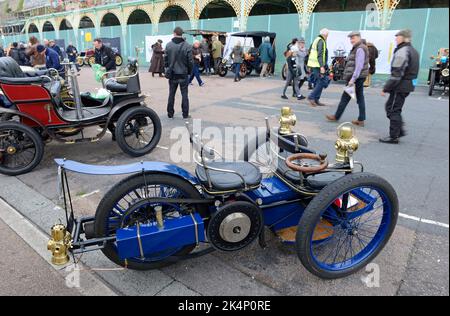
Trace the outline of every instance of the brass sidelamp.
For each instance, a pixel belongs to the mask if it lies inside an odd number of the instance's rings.
[[[280,124],[280,128],[279,133],[282,135],[288,135],[293,133],[293,126],[294,128],[297,122],[297,118],[293,111],[290,107],[283,107],[281,110]]]
[[[350,164],[353,168],[353,153],[359,149],[359,140],[355,135],[355,131],[351,123],[344,123],[338,127],[338,139],[336,142],[335,147],[337,152],[336,157],[336,162],[344,164]]]
[[[53,226],[51,230],[51,239],[48,243],[47,248],[52,254],[52,264],[60,266],[65,265],[70,261],[69,254],[69,249],[71,248],[72,240],[72,236],[67,230],[65,226],[61,224],[56,224],[58,225]]]

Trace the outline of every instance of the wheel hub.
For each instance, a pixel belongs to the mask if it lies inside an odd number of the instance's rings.
[[[10,146],[7,148],[7,152],[9,155],[13,155],[17,153],[17,151],[16,147],[12,146]]]
[[[246,214],[242,213],[233,213],[226,217],[221,224],[219,230],[221,238],[226,241],[233,243],[237,243],[242,241],[249,235],[251,227],[251,220]]]

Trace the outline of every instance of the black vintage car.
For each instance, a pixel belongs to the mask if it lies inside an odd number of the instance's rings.
[[[440,53],[438,57],[431,57],[435,60],[435,64],[430,69],[428,81],[429,85],[429,96],[432,96],[437,87],[443,88],[444,92],[445,93],[449,86],[449,78],[450,74],[449,67],[449,61],[450,61],[448,53],[448,49],[441,49]]]

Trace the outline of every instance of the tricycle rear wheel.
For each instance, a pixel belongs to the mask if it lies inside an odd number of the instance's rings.
[[[346,176],[332,183],[323,189],[311,202],[306,209],[300,221],[296,241],[297,253],[302,263],[309,272],[323,279],[333,279],[342,278],[355,273],[371,262],[383,250],[393,233],[397,222],[399,210],[398,198],[394,189],[387,181],[375,175],[367,173],[359,173]]]

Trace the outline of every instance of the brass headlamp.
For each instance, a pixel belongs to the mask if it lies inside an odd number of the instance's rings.
[[[338,139],[336,142],[335,147],[337,152],[336,157],[336,162],[345,164],[349,164],[353,165],[353,153],[359,149],[359,141],[354,134],[355,134],[354,129],[350,123],[344,123],[338,127]]]
[[[52,254],[52,264],[60,266],[65,265],[70,261],[69,254],[69,250],[72,245],[72,236],[67,230],[65,226],[61,224],[56,224],[58,225],[53,226],[51,230],[51,239],[48,243],[47,248]]]
[[[284,107],[281,109],[280,126],[279,133],[282,135],[288,135],[293,133],[293,126],[294,128],[297,122],[297,118],[293,111],[290,107]]]

